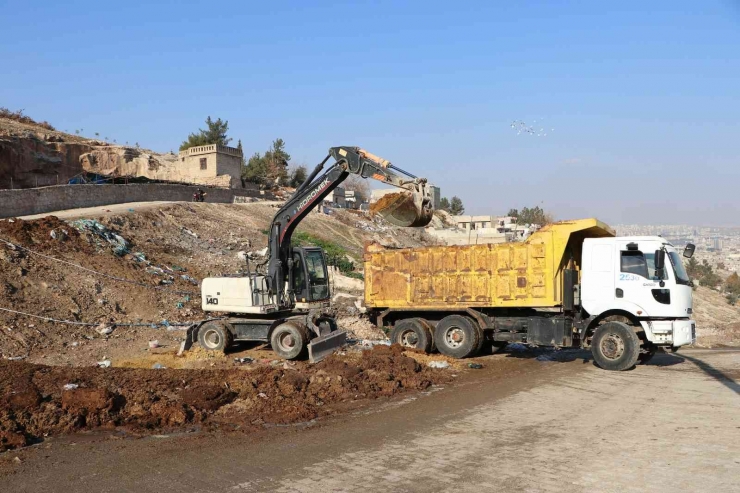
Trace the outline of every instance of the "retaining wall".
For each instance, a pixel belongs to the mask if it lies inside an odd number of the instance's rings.
[[[164,201],[192,201],[192,197],[198,186],[163,184],[93,185],[64,185],[30,189],[12,190],[0,190],[0,218],[15,217],[71,209],[135,202]],[[257,189],[230,189],[201,187],[207,193],[206,202],[233,203],[236,197],[267,197]]]

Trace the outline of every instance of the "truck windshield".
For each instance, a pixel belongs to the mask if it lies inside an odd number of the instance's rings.
[[[682,284],[689,285],[690,281],[689,277],[686,271],[681,258],[677,252],[673,251],[668,251],[668,256],[672,265],[673,269],[676,279],[677,284]]]
[[[309,279],[311,291],[310,295],[312,300],[321,300],[329,297],[329,288],[324,259],[322,251],[307,251],[305,258]]]

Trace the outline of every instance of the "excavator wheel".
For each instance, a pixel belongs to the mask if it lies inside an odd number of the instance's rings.
[[[294,360],[305,356],[307,351],[308,339],[308,335],[306,329],[299,323],[292,321],[287,321],[277,326],[272,332],[270,339],[272,349],[282,358],[288,360]]]
[[[205,349],[215,351],[225,352],[233,343],[233,335],[226,323],[215,321],[210,321],[202,325],[198,331],[198,343]]]

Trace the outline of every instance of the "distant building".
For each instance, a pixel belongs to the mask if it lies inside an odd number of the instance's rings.
[[[336,187],[333,191],[329,193],[323,201],[323,205],[331,207],[336,207],[343,208],[347,207],[346,200],[346,193],[344,187]]]
[[[180,168],[179,172],[183,177],[183,181],[188,181],[199,184],[237,188],[241,187],[241,175],[243,156],[241,149],[215,144],[193,147],[179,152]]]

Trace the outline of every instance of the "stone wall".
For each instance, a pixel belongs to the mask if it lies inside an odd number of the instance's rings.
[[[134,202],[167,201],[191,201],[197,186],[165,184],[130,184],[128,185],[68,185],[16,190],[0,190],[0,218],[15,217],[70,209],[91,207]],[[202,187],[207,194],[206,201],[218,203],[234,203],[236,197],[272,198],[257,189],[230,189]]]

